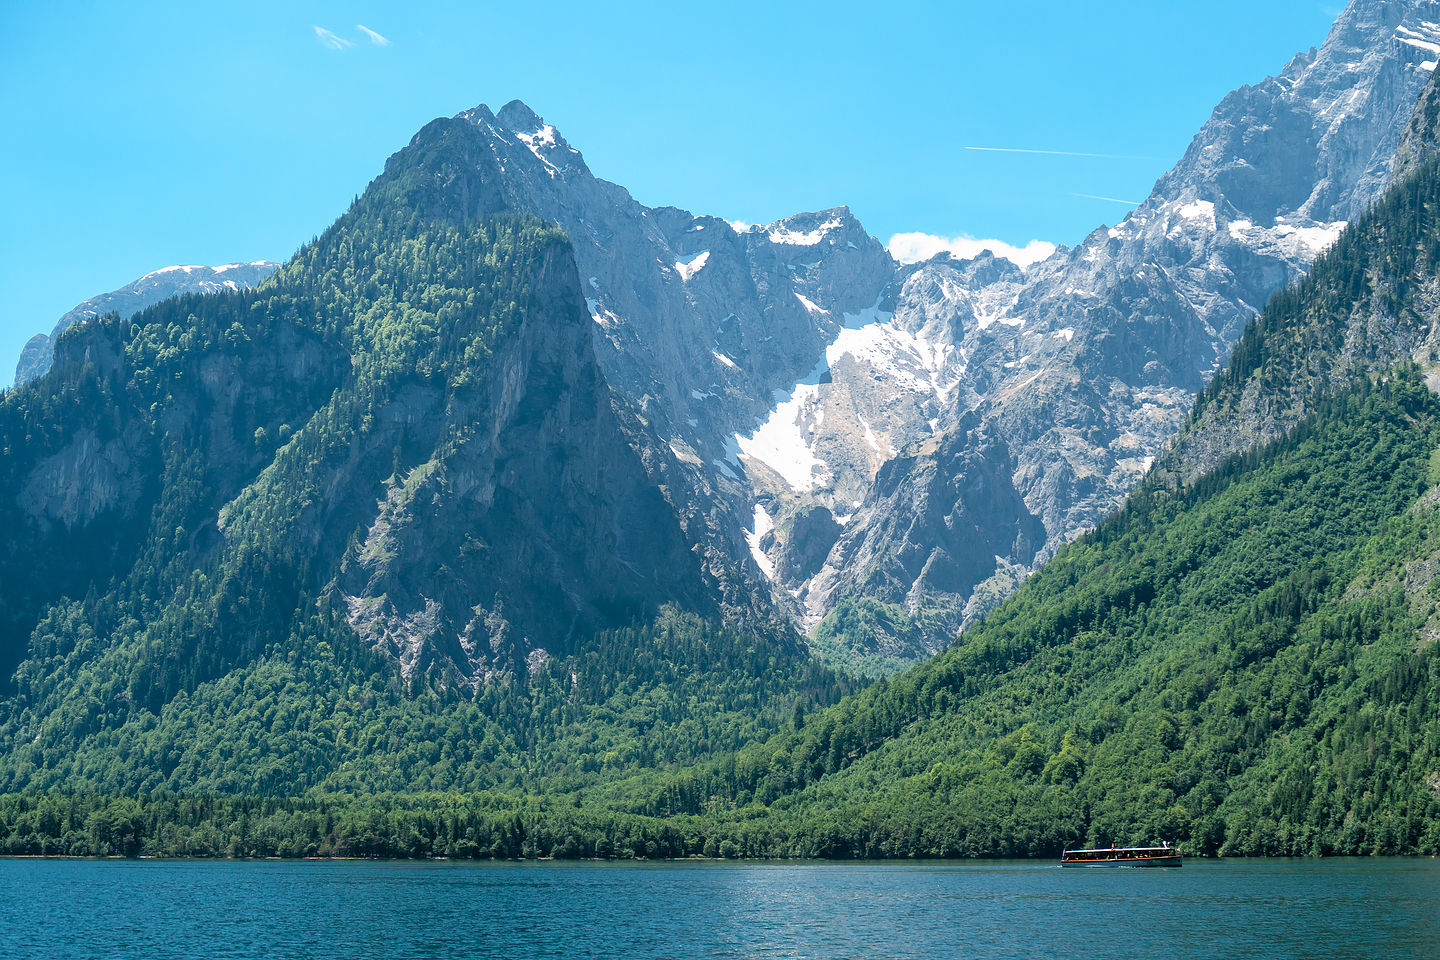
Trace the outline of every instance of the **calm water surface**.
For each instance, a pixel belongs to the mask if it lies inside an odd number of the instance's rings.
[[[1440,860],[1375,860],[1193,862],[1178,870],[1062,870],[1050,864],[499,864],[332,862],[161,862],[0,860],[0,958],[230,958],[502,957],[507,958],[950,958],[1440,958]]]

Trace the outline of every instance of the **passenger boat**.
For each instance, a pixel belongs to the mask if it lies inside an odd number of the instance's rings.
[[[1075,850],[1065,850],[1062,855],[1061,867],[1182,867],[1182,857],[1179,851],[1168,843],[1158,847],[1117,847]]]

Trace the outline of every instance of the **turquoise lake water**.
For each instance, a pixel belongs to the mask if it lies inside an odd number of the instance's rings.
[[[564,958],[946,958],[1440,958],[1440,860],[1190,861],[1182,869],[1070,870],[1037,863],[900,864],[474,864],[359,862],[221,862],[0,860],[0,957],[11,958],[363,958],[394,957]]]

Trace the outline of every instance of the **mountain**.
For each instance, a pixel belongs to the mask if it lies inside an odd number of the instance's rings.
[[[482,788],[525,777],[588,778],[688,758],[769,730],[795,705],[831,700],[845,685],[812,663],[757,578],[749,579],[712,539],[702,478],[603,377],[573,247],[561,230],[505,205],[490,167],[473,163],[473,143],[443,124],[424,129],[338,222],[256,289],[171,297],[124,320],[102,317],[60,337],[52,371],[0,398],[0,513],[9,531],[0,561],[0,667],[11,681],[0,726],[0,782],[12,788],[199,789],[276,793],[318,785],[349,789]]]
[[[49,334],[37,334],[26,343],[17,364],[14,383],[18,385],[42,375],[52,366],[55,344],[60,335],[75,324],[115,311],[123,321],[145,307],[181,293],[206,293],[241,290],[257,285],[277,269],[280,264],[270,261],[256,261],[248,263],[232,263],[213,267],[192,265],[166,267],[148,274],[114,291],[88,299],[63,315]]]
[[[1410,284],[1387,237],[1419,240],[1424,203],[1374,215],[1385,236],[1343,227],[1376,197],[1393,167],[1424,172],[1433,126],[1430,4],[1354,2],[1321,48],[1222,103],[1181,162],[1127,220],[1025,269],[990,255],[899,266],[843,206],[754,227],[643,204],[593,174],[559,132],[518,101],[427,123],[337,223],[258,288],[168,298],[123,321],[102,317],[58,338],[54,369],[0,398],[0,671],[11,682],[0,717],[0,787],[239,792],[622,788],[766,736],[843,694],[849,682],[810,659],[810,650],[863,671],[887,672],[938,648],[991,611],[982,632],[896,688],[930,680],[977,697],[988,683],[1009,717],[1033,688],[998,685],[1041,636],[1053,647],[1094,626],[1093,609],[1138,610],[1160,563],[1196,622],[1227,624],[1275,584],[1263,571],[1291,564],[1306,591],[1354,581],[1356,557],[1418,489],[1432,410],[1402,360],[1424,363],[1425,337],[1395,340],[1401,300],[1385,286],[1362,304],[1350,263]],[[776,795],[846,766],[913,705],[882,700],[869,720],[799,759],[766,746]],[[1036,680],[1107,703],[1109,668],[1160,635],[1150,628],[1105,643],[1093,671],[1063,677],[1037,662]],[[1334,244],[1319,279],[1273,301],[1198,412],[1193,401],[1224,362],[1250,313]],[[1337,303],[1359,311],[1336,347],[1278,350],[1298,318],[1328,317]],[[1148,474],[1134,505],[1005,607],[1003,599]],[[1259,389],[1246,377],[1278,355],[1307,358],[1293,395]],[[1299,496],[1289,518],[1328,517],[1311,539],[1287,537],[1252,509]],[[1041,630],[1073,577],[1090,578],[1083,607]],[[1171,513],[1193,507],[1178,553],[1161,544]],[[1213,542],[1215,529],[1264,525],[1261,541]],[[1323,494],[1364,489],[1375,502],[1336,507]],[[1331,381],[1351,391],[1329,405],[1307,405]],[[1377,449],[1360,465],[1336,459],[1357,443]],[[1250,455],[1267,441],[1282,465]],[[793,625],[815,625],[808,648]]]
[[[1182,427],[1200,389],[1225,360],[1249,317],[1276,291],[1290,285],[1385,188],[1398,143],[1440,51],[1440,5],[1429,2],[1386,3],[1357,0],[1343,12],[1321,48],[1296,56],[1278,75],[1228,95],[1146,200],[1115,227],[1100,227],[1081,243],[1023,271],[988,260],[957,262],[945,255],[900,271],[887,296],[888,321],[869,335],[896,342],[916,337],[910,355],[933,358],[929,374],[892,363],[900,349],[850,348],[858,372],[847,376],[838,364],[806,418],[829,423],[833,396],[860,380],[882,395],[923,396],[943,407],[936,419],[869,417],[884,466],[861,504],[843,504],[848,520],[820,569],[808,580],[783,584],[803,598],[812,619],[877,601],[923,626],[910,658],[938,648],[960,626],[974,622],[1055,550],[1113,510]],[[970,471],[985,463],[985,480],[944,486],[935,481],[963,465]],[[781,504],[794,500],[796,490],[773,484],[769,492]]]
[[[596,177],[560,132],[518,101],[494,112],[482,107],[428,125],[411,147],[450,151],[443,194],[534,215],[561,226],[573,241],[602,371],[686,467],[676,503],[697,502],[693,522],[705,527],[716,565],[744,564],[749,578],[769,580],[773,599],[826,655],[873,671],[922,658],[982,616],[1062,545],[1112,511],[1181,428],[1199,390],[1224,361],[1250,315],[1292,281],[1385,186],[1399,138],[1432,71],[1440,7],[1428,0],[1388,3],[1355,0],[1320,48],[1297,56],[1277,76],[1228,95],[1148,199],[1120,223],[1025,269],[990,255],[899,266],[843,206],[755,227],[637,203],[623,188]]]
[[[1116,513],[1058,553],[1008,600],[942,654],[732,756],[610,798],[628,814],[687,824],[693,835],[750,855],[853,857],[1055,855],[1064,846],[1177,842],[1189,854],[1254,855],[1396,854],[1440,851],[1440,619],[1436,603],[1440,548],[1440,407],[1436,392],[1435,330],[1440,323],[1440,159],[1412,138],[1408,174],[1316,260],[1308,277],[1270,300],[1201,399],[1162,468],[1147,476]],[[1433,125],[1432,86],[1416,116]],[[1264,428],[1235,432],[1258,412]]]

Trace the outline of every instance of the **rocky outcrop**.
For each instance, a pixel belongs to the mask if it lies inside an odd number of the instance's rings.
[[[398,659],[405,678],[435,670],[471,687],[499,673],[524,673],[531,658],[572,653],[576,638],[654,615],[666,601],[708,616],[718,616],[717,591],[705,579],[670,503],[650,477],[613,407],[614,399],[597,365],[579,280],[568,249],[557,244],[528,282],[535,295],[518,328],[477,377],[484,387],[447,393],[443,384],[418,389],[406,402],[415,412],[409,446],[430,451],[428,459],[393,474],[328,592],[337,599],[354,630]],[[383,447],[391,441],[383,430],[371,442]]]
[[[483,106],[426,127],[411,147],[447,157],[432,177],[413,187],[456,215],[494,209],[522,210],[561,225],[572,238],[600,366],[674,457],[674,502],[694,501],[692,541],[761,578],[798,622],[813,624],[851,594],[900,604],[932,625],[931,648],[986,610],[1058,547],[1113,509],[1181,428],[1203,383],[1221,366],[1246,323],[1274,292],[1290,283],[1386,185],[1398,141],[1440,48],[1440,6],[1427,0],[1390,3],[1356,0],[1339,19],[1323,46],[1296,57],[1276,76],[1226,96],[1175,167],[1124,221],[1025,269],[991,255],[898,267],[843,207],[754,227],[637,203],[622,188],[597,178],[556,129],[519,102],[493,113]],[[987,480],[956,485],[943,471]]]
[[[562,227],[571,238],[596,341],[597,354],[607,380],[667,437],[679,437],[706,460],[724,459],[729,437],[769,413],[774,391],[788,389],[814,366],[815,356],[842,326],[844,316],[870,308],[895,270],[894,260],[845,208],[799,215],[764,227],[740,225],[670,207],[650,208],[635,201],[623,187],[593,176],[582,156],[555,128],[517,100],[494,112],[484,105],[426,126],[412,141],[405,154],[424,158],[423,173],[405,174],[406,198],[429,211],[458,219],[503,209],[532,214]]]
[[[370,196],[460,228],[501,213],[527,213],[563,227],[573,252],[545,269],[546,304],[493,361],[493,390],[451,395],[405,383],[380,403],[379,431],[355,456],[400,464],[391,450],[415,448],[401,470],[334,474],[326,490],[363,489],[366,495],[304,533],[311,548],[332,545],[334,530],[357,531],[325,593],[358,631],[413,671],[446,670],[468,685],[495,671],[520,670],[582,629],[630,616],[669,594],[760,630],[778,606],[811,625],[852,597],[877,599],[926,623],[924,641],[905,640],[908,657],[932,650],[996,603],[1040,562],[1116,506],[1183,426],[1199,390],[1224,363],[1246,323],[1274,292],[1292,282],[1384,188],[1398,144],[1404,165],[1433,139],[1434,109],[1413,109],[1440,52],[1440,3],[1354,0],[1322,47],[1296,57],[1276,76],[1228,95],[1149,198],[1121,222],[1026,268],[988,254],[964,261],[945,255],[902,268],[843,206],[755,226],[638,203],[622,188],[597,177],[557,130],[520,102],[432,121],[389,164]],[[44,494],[83,463],[62,458],[36,469],[32,509],[66,523],[95,505]],[[103,479],[114,456],[93,445],[81,451]],[[467,432],[434,432],[463,422]]]
[[[1433,72],[1432,79],[1422,92],[1413,115],[1402,134],[1397,148],[1393,178],[1396,182],[1410,175],[1440,149],[1440,86]]]
[[[972,594],[994,575],[1001,557],[1033,556],[1045,540],[1045,527],[1030,511],[1011,480],[1017,466],[1003,437],[992,435],[979,418],[972,416],[963,426],[959,442],[929,441],[886,463],[878,472],[873,492],[833,548],[823,569],[809,582],[810,593],[832,607],[849,594],[917,609],[922,598],[929,613],[945,612],[951,621],[959,621]],[[913,659],[934,651],[917,647],[902,654]],[[936,598],[948,598],[957,607],[946,611]]]

